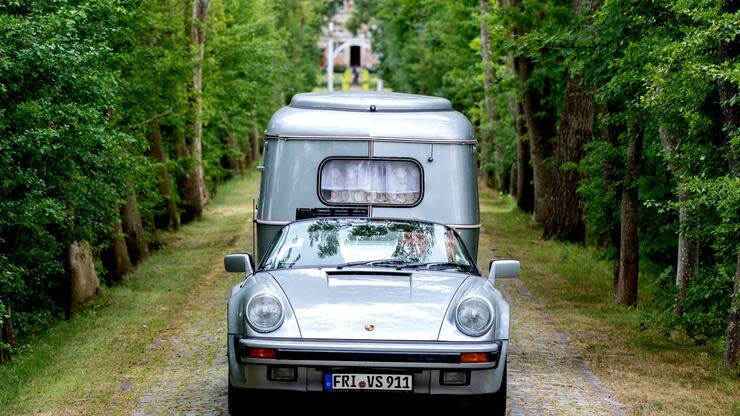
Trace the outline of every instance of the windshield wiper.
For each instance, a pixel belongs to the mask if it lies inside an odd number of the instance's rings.
[[[473,267],[471,266],[458,263],[448,262],[427,262],[423,263],[406,263],[396,266],[396,269],[409,268],[415,268],[413,269],[422,268],[430,269],[433,268],[449,268],[453,267],[467,271],[474,271]]]
[[[349,262],[340,264],[336,266],[336,269],[341,269],[345,267],[350,267],[362,265],[375,265],[388,264],[392,265],[394,264],[405,263],[405,260],[397,259],[377,259],[375,260],[366,260]]]

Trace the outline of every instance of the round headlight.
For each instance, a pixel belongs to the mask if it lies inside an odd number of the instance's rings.
[[[490,328],[493,322],[494,313],[489,303],[479,297],[470,297],[459,303],[456,310],[456,323],[459,330],[469,336],[478,337],[486,333]]]
[[[284,316],[282,303],[274,296],[270,294],[258,294],[251,299],[247,306],[247,319],[249,324],[257,331],[266,333],[271,332],[277,329],[282,325]]]

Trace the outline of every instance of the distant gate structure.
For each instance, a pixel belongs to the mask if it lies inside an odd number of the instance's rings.
[[[354,35],[346,27],[346,23],[352,13],[354,6],[354,0],[345,0],[342,7],[322,30],[319,42],[319,46],[325,51],[322,64],[327,74],[327,90],[334,91],[334,71],[336,66],[342,66],[351,71],[353,75],[352,83],[356,85],[359,81],[359,74],[365,69],[374,67],[378,61],[378,57],[372,52],[372,41],[369,29],[364,24]],[[382,83],[379,79],[378,89],[382,89]]]

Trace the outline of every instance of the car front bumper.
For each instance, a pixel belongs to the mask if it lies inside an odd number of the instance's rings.
[[[328,372],[369,373],[400,373],[413,375],[412,393],[448,395],[472,395],[494,393],[499,390],[503,377],[507,346],[507,340],[491,342],[386,342],[364,341],[245,338],[229,334],[228,351],[230,381],[234,387],[245,389],[262,389],[313,392],[324,391],[324,374]],[[267,379],[270,366],[287,366],[295,368],[295,381],[275,381]],[[442,385],[442,375],[443,371],[466,371],[469,382],[465,385]],[[467,353],[488,353],[489,361],[476,363],[460,363],[460,354]],[[273,349],[276,353],[274,358],[249,358],[248,351],[252,348]]]

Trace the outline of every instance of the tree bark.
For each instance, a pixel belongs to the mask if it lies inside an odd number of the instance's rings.
[[[675,281],[679,291],[674,313],[679,317],[683,315],[684,308],[688,287],[698,268],[699,252],[699,245],[695,238],[689,235],[688,231],[690,219],[690,214],[686,205],[690,197],[687,191],[682,189],[682,180],[681,169],[678,157],[679,144],[675,137],[669,133],[667,127],[661,126],[659,134],[664,153],[668,162],[669,168],[679,189],[679,222],[677,252],[677,263]]]
[[[251,143],[252,158],[251,156],[252,161],[257,161],[260,156],[260,137],[258,127],[255,125],[252,132],[251,137],[252,145]]]
[[[695,238],[691,236],[687,233],[688,224],[690,220],[690,215],[686,206],[689,197],[686,191],[679,192],[679,230],[677,254],[676,284],[679,290],[675,313],[679,317],[683,315],[688,288],[698,269],[700,249],[699,245]]]
[[[518,76],[521,95],[522,99],[516,103],[515,117],[517,137],[517,203],[519,208],[527,212],[535,211],[537,196],[543,192],[541,180],[543,176],[544,164],[537,164],[537,170],[534,169],[535,161],[533,160],[532,137],[539,139],[541,136],[539,127],[535,121],[534,105],[538,102],[533,92],[527,89],[527,82],[531,73],[532,63],[522,57],[509,56],[508,58],[513,70]],[[500,0],[500,4],[505,8],[515,9],[521,7],[521,0]],[[520,26],[515,26],[511,29],[516,37],[524,34],[524,29]],[[542,149],[540,145],[537,155],[542,156]],[[540,156],[538,162],[543,161]],[[539,214],[535,214],[536,221]],[[544,211],[541,206],[540,211]],[[544,214],[540,212],[540,217]]]
[[[0,334],[0,342],[7,344],[12,347],[16,345],[16,340],[12,323],[12,317],[11,308],[8,304],[7,310],[4,316],[0,316],[1,331]],[[10,351],[0,347],[0,363],[3,363],[9,361],[11,357]]]
[[[137,199],[136,192],[133,185],[129,184],[126,202],[121,209],[122,227],[131,263],[135,265],[138,264],[149,255],[148,245],[145,236]]]
[[[480,0],[480,26],[481,50],[483,69],[483,77],[484,95],[483,104],[484,110],[483,115],[484,121],[481,123],[482,131],[480,144],[481,148],[482,164],[486,163],[490,157],[490,149],[494,147],[494,174],[492,179],[489,172],[485,169],[481,169],[480,172],[483,182],[488,185],[492,185],[497,189],[502,191],[504,186],[503,181],[504,174],[501,170],[503,155],[503,150],[500,145],[496,143],[494,131],[494,126],[496,119],[495,108],[493,98],[493,87],[495,83],[495,74],[491,56],[490,44],[491,40],[486,20],[490,12],[490,4],[489,0]]]
[[[736,268],[730,313],[728,319],[728,323],[726,337],[726,344],[723,359],[723,363],[725,368],[730,371],[738,371],[738,365],[740,362],[740,250],[737,257]]]
[[[725,146],[727,153],[730,172],[736,176],[740,175],[740,155],[735,153],[736,149],[731,145],[731,139],[740,133],[740,107],[737,103],[733,104],[731,100],[738,95],[738,89],[732,82],[719,80],[719,92],[725,136]],[[729,42],[724,41],[720,42],[719,49],[719,58],[722,63],[735,58],[740,54],[740,36],[735,36],[733,40]],[[723,13],[736,14],[740,6],[739,2],[732,0],[725,0],[721,2]]]
[[[719,91],[724,129],[724,136],[730,174],[736,178],[740,176],[739,156],[731,144],[732,137],[736,137],[740,128],[740,106],[730,100],[738,94],[738,89],[733,83],[725,81],[719,81]],[[723,359],[724,366],[728,371],[738,372],[740,361],[740,249],[737,255],[736,270],[733,288],[733,295],[728,320],[726,341]],[[730,42],[722,41],[719,48],[720,61],[724,63],[738,56],[740,52],[740,37],[736,36]],[[737,1],[727,0],[722,2],[723,13],[736,14],[740,5]]]
[[[547,210],[548,216],[544,224],[543,237],[582,243],[585,239],[584,211],[585,207],[578,191],[581,175],[576,168],[585,155],[585,147],[593,135],[594,111],[594,101],[593,92],[583,87],[582,76],[573,77],[568,70],[568,78],[558,132],[552,193]],[[573,0],[573,16],[581,16],[592,7],[591,0]]]
[[[576,242],[585,242],[584,207],[582,199],[578,191],[581,175],[577,170],[577,166],[585,155],[585,146],[590,141],[593,134],[594,111],[593,94],[582,87],[582,76],[568,79],[560,122],[555,159],[555,171],[552,192],[547,211],[548,215],[544,224],[543,237],[547,239],[551,238]]]
[[[617,164],[611,157],[605,157],[602,162],[604,193],[607,194],[613,193],[615,197],[615,205],[608,204],[608,217],[618,217],[620,214],[617,209],[612,209],[612,205],[618,207],[621,200],[622,186],[619,170],[621,169],[621,164]],[[621,128],[616,127],[613,123],[607,121],[611,111],[610,106],[606,103],[600,103],[599,108],[599,135],[601,140],[607,143],[614,149],[619,147],[619,139],[622,132]],[[613,269],[613,289],[616,294],[619,276],[619,261],[620,239],[621,229],[619,221],[615,221],[607,234],[603,236],[605,239],[605,246],[613,246],[617,251],[614,262]]]
[[[114,225],[114,230],[109,247],[101,253],[101,260],[105,268],[108,272],[114,282],[121,282],[125,276],[130,273],[133,269],[125,239],[121,222],[119,219]]]
[[[642,155],[642,145],[644,132],[640,126],[634,125],[628,143],[625,171],[624,188],[622,192],[621,209],[620,217],[621,221],[619,271],[615,303],[622,306],[633,306],[637,304],[639,264],[638,217],[639,206],[638,181],[640,174]]]
[[[548,117],[541,114],[542,108],[539,93],[527,85],[534,67],[533,62],[527,58],[519,57],[515,60],[522,93],[522,106],[526,121],[530,148],[533,173],[534,193],[534,220],[539,223],[544,223],[548,216],[547,209],[551,190],[552,169],[547,166],[546,159],[552,155],[552,146],[550,140],[552,136],[552,122]]]
[[[149,144],[149,154],[158,164],[155,169],[157,178],[159,192],[165,201],[166,205],[167,220],[167,227],[171,227],[175,230],[178,230],[180,226],[180,216],[177,208],[177,204],[173,188],[173,181],[171,176],[167,167],[167,156],[165,152],[159,124],[155,118],[150,125],[150,130],[147,135],[147,139]]]
[[[243,171],[244,165],[244,158],[240,156],[241,152],[238,142],[236,138],[233,134],[229,134],[226,139],[226,146],[230,153],[227,157],[227,161],[228,169],[232,171],[232,174],[237,175],[241,175]]]
[[[530,163],[530,157],[531,153],[527,133],[527,128],[522,106],[521,102],[517,103],[516,121],[517,143],[516,151],[517,155],[517,192],[516,194],[518,207],[526,212],[532,212],[534,208],[534,197],[533,176],[532,167]]]
[[[512,197],[517,195],[517,163],[513,163],[511,169],[509,184],[509,193]]]
[[[185,181],[184,192],[187,202],[195,217],[201,216],[204,208],[209,199],[208,191],[205,182],[202,159],[202,132],[203,116],[202,93],[202,67],[205,51],[206,28],[209,0],[193,0],[192,7],[192,15],[190,37],[192,46],[195,51],[191,95],[192,129],[192,139],[189,145],[189,151],[192,163]]]

